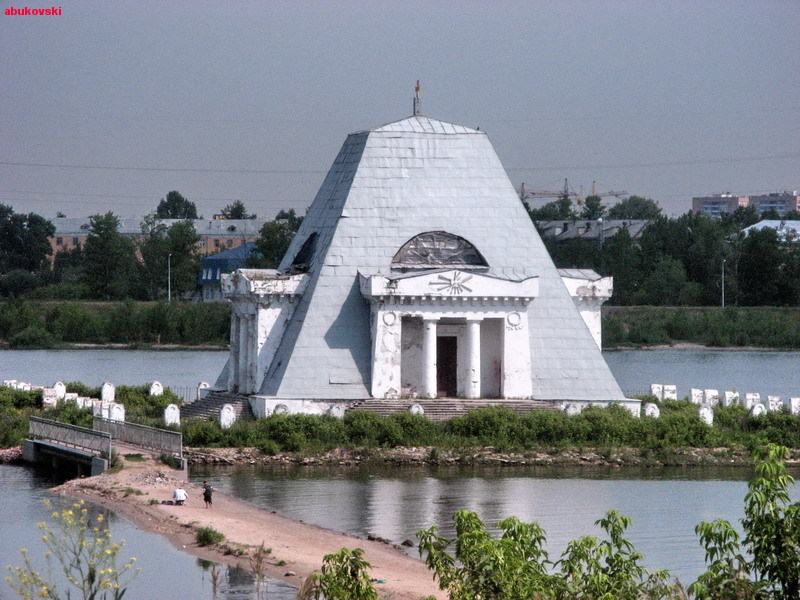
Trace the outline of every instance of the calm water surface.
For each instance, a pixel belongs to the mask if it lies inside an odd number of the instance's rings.
[[[691,388],[707,388],[721,390],[737,390],[741,393],[759,392],[764,402],[767,395],[777,395],[785,398],[800,397],[800,352],[760,351],[676,350],[625,350],[603,352],[605,359],[623,390],[630,395],[649,391],[651,383],[676,384],[679,397],[688,396]]]
[[[624,350],[603,352],[605,359],[624,391],[630,394],[647,392],[651,383],[676,384],[680,397],[688,395],[691,387],[725,390],[735,389],[741,392],[758,392],[763,395],[800,396],[800,352],[687,350]],[[228,356],[227,351],[67,350],[0,350],[0,379],[16,379],[48,386],[56,381],[81,381],[89,385],[101,385],[105,380],[117,384],[138,385],[157,380],[168,386],[195,386],[201,381],[214,383]]]
[[[372,533],[396,543],[409,539],[416,543],[416,531],[436,525],[446,537],[453,537],[452,516],[459,509],[474,510],[493,532],[498,521],[509,516],[540,523],[546,531],[550,558],[557,559],[569,541],[585,535],[600,536],[602,532],[593,524],[612,508],[634,519],[628,535],[648,568],[667,569],[688,586],[704,569],[704,555],[693,529],[698,522],[724,518],[737,525],[743,514],[743,500],[751,470],[725,468],[585,470],[548,468],[460,469],[400,468],[382,469],[352,468],[239,469],[229,468],[192,469],[193,479],[209,479],[215,487],[264,508],[325,527],[362,536]],[[800,501],[800,494],[795,487],[792,499]]]
[[[202,380],[214,384],[228,357],[228,351],[195,351],[116,350],[98,349],[94,350],[0,350],[0,380],[14,379],[40,385],[51,385],[56,381],[72,382],[77,381],[96,386],[108,381],[118,385],[142,385],[156,380],[169,387],[197,386]]]

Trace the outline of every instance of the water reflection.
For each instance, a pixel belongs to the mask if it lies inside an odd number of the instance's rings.
[[[452,516],[459,509],[475,510],[495,534],[497,522],[513,514],[524,521],[538,521],[546,530],[551,558],[558,558],[570,540],[586,535],[601,535],[595,522],[611,508],[634,518],[628,535],[650,568],[666,568],[688,585],[703,571],[704,555],[693,530],[697,523],[723,517],[736,524],[743,515],[742,503],[752,469],[731,467],[587,470],[578,468],[506,468],[502,469],[396,468],[387,469],[310,467],[281,469],[193,468],[192,478],[211,480],[215,487],[262,507],[327,528],[361,536],[376,535],[396,543],[409,539],[416,543],[416,531],[436,525],[447,537],[453,537]]]

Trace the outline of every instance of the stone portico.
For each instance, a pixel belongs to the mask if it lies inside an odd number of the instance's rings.
[[[372,359],[371,395],[376,398],[393,397],[529,398],[532,394],[527,307],[538,294],[538,278],[513,281],[457,270],[440,269],[416,274],[360,276],[360,293],[371,305]]]

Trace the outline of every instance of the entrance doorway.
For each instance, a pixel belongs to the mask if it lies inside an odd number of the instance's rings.
[[[443,336],[437,338],[437,397],[457,397],[457,338],[454,336]]]

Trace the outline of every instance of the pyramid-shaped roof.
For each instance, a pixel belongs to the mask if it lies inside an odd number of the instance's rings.
[[[326,399],[370,398],[371,356],[370,306],[359,290],[359,276],[392,273],[392,259],[406,242],[424,232],[446,232],[472,243],[488,264],[487,275],[513,281],[539,278],[539,296],[527,306],[533,398],[547,400],[610,401],[625,399],[573,302],[485,132],[416,115],[347,137],[278,270],[288,270],[297,262],[308,263],[308,282],[264,377],[259,394],[275,398]]]

